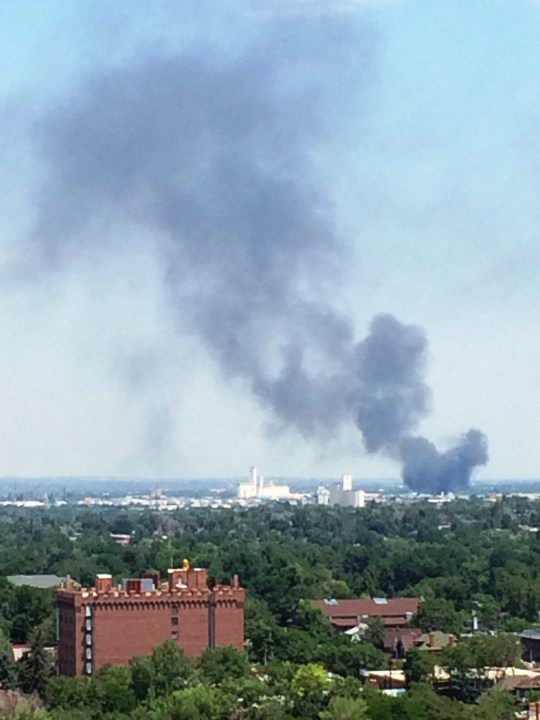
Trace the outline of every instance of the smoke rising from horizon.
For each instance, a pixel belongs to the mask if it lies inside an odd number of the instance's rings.
[[[407,486],[413,490],[421,492],[427,489],[431,492],[438,493],[467,490],[470,481],[471,471],[474,467],[487,464],[488,458],[487,438],[479,430],[469,430],[453,447],[442,453],[429,441],[422,437],[405,437],[400,444],[400,455],[403,465],[403,479]]]
[[[314,158],[333,131],[332,101],[340,94],[363,91],[367,53],[350,43],[338,52],[331,24],[309,26],[291,24],[288,37],[299,31],[301,41],[283,57],[267,37],[234,57],[187,53],[143,60],[99,74],[40,122],[39,139],[47,176],[39,199],[37,220],[32,245],[39,264],[63,267],[79,255],[99,255],[117,247],[130,252],[127,228],[137,227],[160,258],[169,301],[181,330],[197,337],[228,378],[240,378],[283,427],[294,428],[307,438],[321,439],[353,421],[361,431],[367,453],[381,452],[402,463],[404,481],[415,490],[464,489],[475,466],[487,461],[485,437],[471,430],[457,446],[444,453],[413,433],[430,409],[430,392],[424,380],[427,343],[423,330],[384,314],[373,318],[367,338],[357,341],[351,321],[326,299],[325,287],[334,276],[339,278],[346,249],[335,224],[332,205]]]
[[[448,450],[440,451],[427,439],[413,434],[419,423],[429,412],[431,393],[424,380],[425,363],[428,344],[423,329],[414,325],[404,325],[390,315],[378,315],[371,323],[370,333],[359,345],[360,368],[358,374],[361,389],[356,399],[357,425],[362,433],[367,452],[381,451],[401,462],[403,480],[412,491],[436,493],[467,490],[474,467],[485,465],[488,460],[487,438],[479,430],[471,429]]]

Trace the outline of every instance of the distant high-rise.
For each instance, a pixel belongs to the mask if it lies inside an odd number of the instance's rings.
[[[133,656],[151,654],[155,646],[167,640],[175,641],[189,656],[198,656],[205,648],[228,644],[242,650],[244,645],[244,591],[235,575],[230,585],[208,584],[206,569],[190,568],[186,560],[181,568],[168,570],[168,581],[161,584],[158,573],[146,573],[144,577],[125,581],[122,586],[113,587],[111,574],[96,575],[95,588],[82,588],[68,578],[57,592],[58,624],[58,661],[59,673],[67,675],[91,675],[107,664],[126,665]]]

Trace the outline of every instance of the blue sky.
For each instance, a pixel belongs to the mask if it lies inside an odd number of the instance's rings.
[[[540,425],[537,361],[540,345],[537,317],[540,291],[540,4],[523,0],[392,0],[376,2],[261,1],[217,3],[118,3],[46,1],[3,3],[0,9],[0,35],[4,66],[0,81],[5,142],[2,150],[0,216],[0,334],[1,475],[108,474],[191,476],[238,474],[254,462],[269,475],[337,475],[348,471],[359,477],[396,476],[399,470],[391,461],[362,454],[358,433],[352,427],[324,447],[293,434],[268,433],[268,415],[237,380],[227,382],[194,337],[177,331],[166,306],[158,262],[140,236],[128,259],[112,253],[99,264],[82,259],[30,282],[20,277],[14,262],[31,226],[36,188],[48,175],[32,140],[33,128],[47,112],[81,94],[92,76],[155,55],[207,49],[233,55],[263,34],[270,23],[297,15],[296,33],[302,33],[302,23],[319,15],[321,24],[341,17],[365,50],[365,67],[354,83],[345,56],[335,68],[336,83],[345,82],[350,96],[324,116],[331,129],[315,150],[315,164],[335,207],[336,223],[347,242],[347,261],[336,276],[326,280],[337,305],[350,315],[360,336],[375,313],[383,311],[424,326],[430,342],[428,378],[434,394],[433,412],[420,429],[441,446],[472,426],[484,429],[490,440],[490,464],[481,471],[484,477],[539,477],[537,430]],[[143,358],[148,378],[138,386],[124,376],[133,358]],[[309,68],[294,66],[293,82],[309,78]]]

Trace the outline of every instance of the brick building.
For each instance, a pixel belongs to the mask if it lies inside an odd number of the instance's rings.
[[[185,561],[182,568],[168,570],[168,582],[161,583],[157,573],[146,573],[144,577],[125,581],[122,586],[114,587],[111,575],[97,575],[94,588],[82,588],[68,578],[57,591],[58,627],[58,668],[62,675],[90,675],[106,664],[126,665],[133,656],[151,654],[154,647],[168,639],[178,643],[188,656],[198,656],[205,648],[228,644],[242,650],[244,645],[244,591],[235,575],[230,585],[209,584],[206,569],[191,569]]]

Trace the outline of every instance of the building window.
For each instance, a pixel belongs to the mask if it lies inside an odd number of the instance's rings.
[[[171,625],[176,626],[178,625],[178,617],[172,617],[171,620]]]
[[[179,638],[179,634],[178,630],[174,630],[171,632],[171,636],[172,640],[178,640]]]

